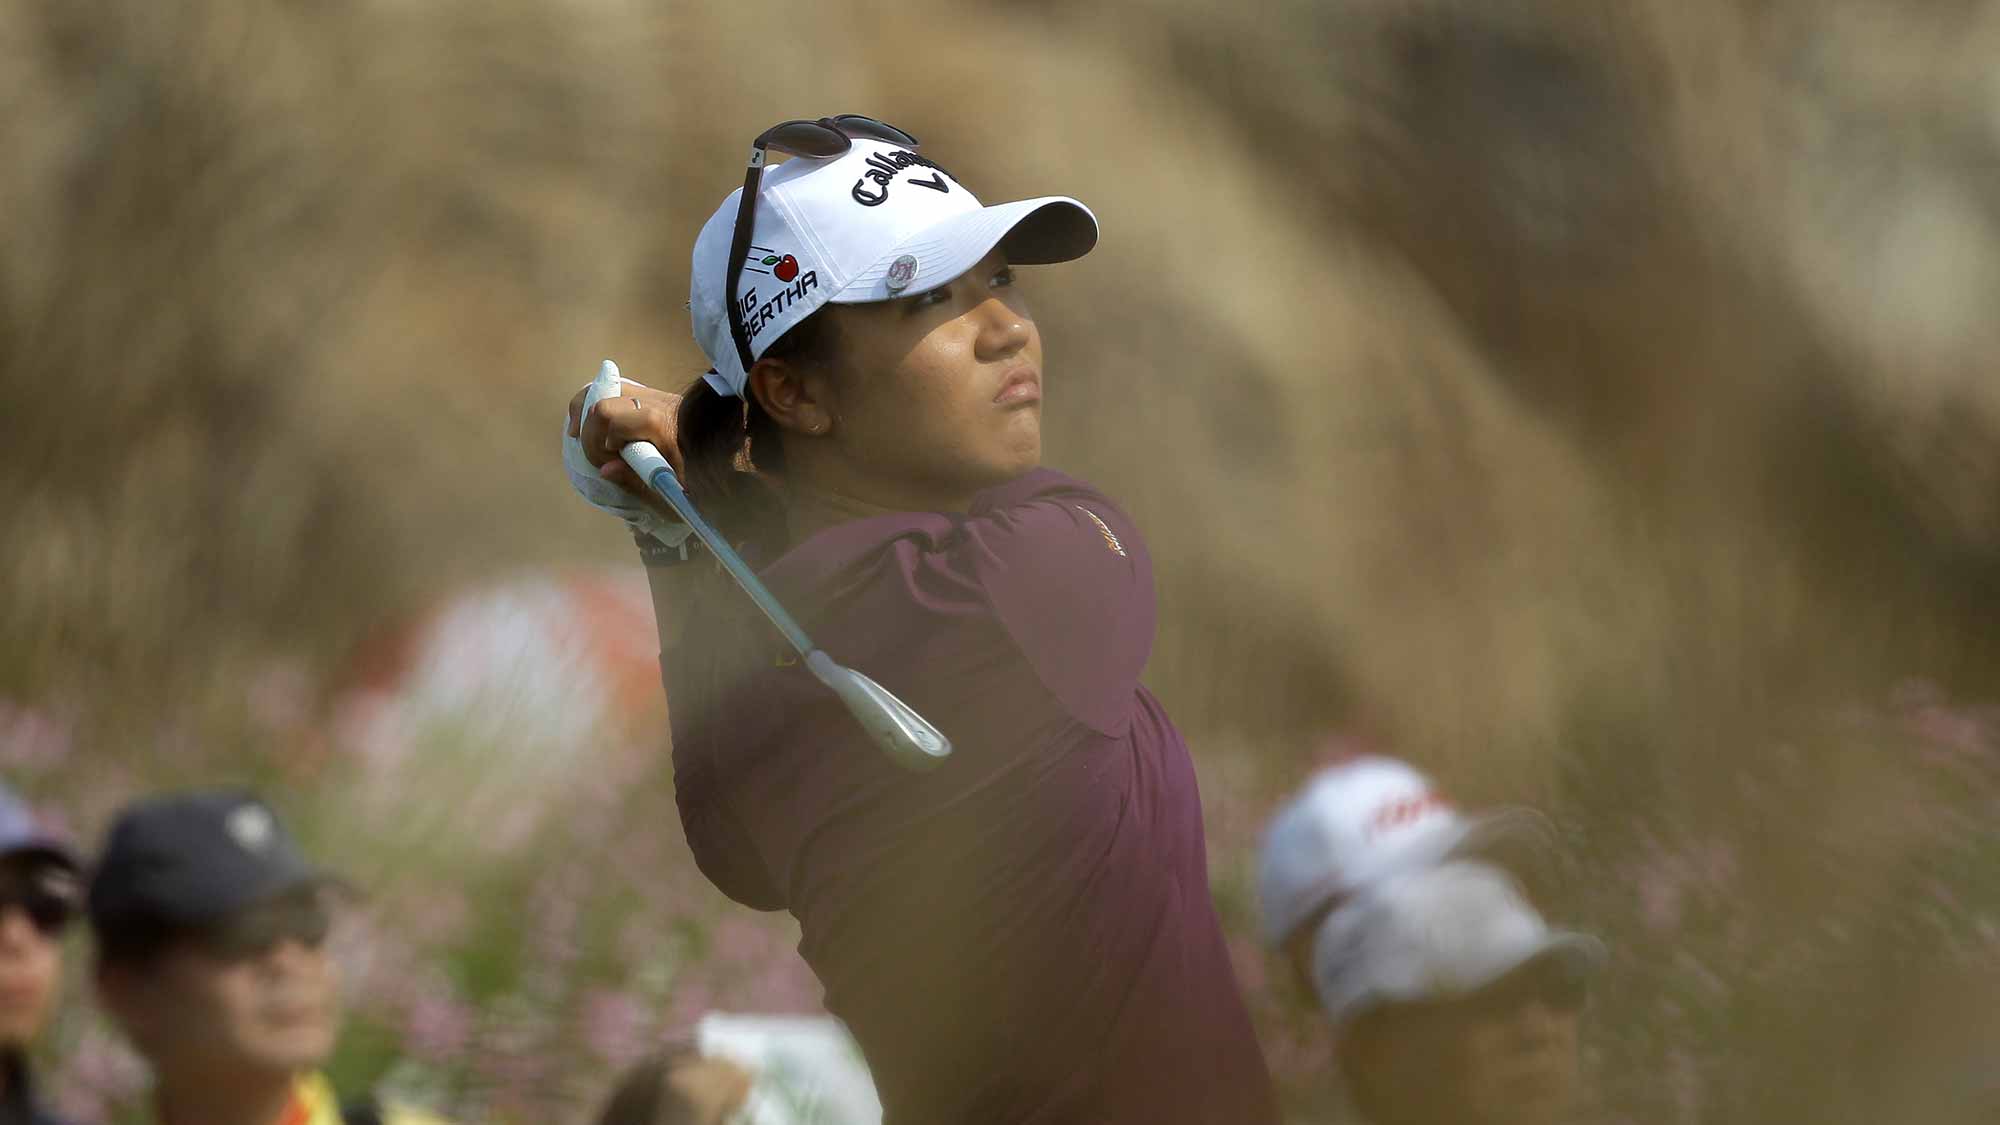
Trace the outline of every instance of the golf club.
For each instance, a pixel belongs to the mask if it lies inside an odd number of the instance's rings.
[[[721,565],[792,645],[813,675],[836,694],[859,723],[893,760],[914,770],[935,767],[952,752],[949,740],[922,716],[865,675],[841,665],[817,647],[730,545],[697,511],[662,454],[652,442],[630,442],[620,450],[623,460],[686,521]],[[591,402],[619,395],[622,381],[615,363],[605,360],[593,384],[585,412]]]

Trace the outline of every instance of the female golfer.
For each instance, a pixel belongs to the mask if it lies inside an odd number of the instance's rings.
[[[739,903],[797,916],[803,955],[864,1051],[892,1123],[1274,1122],[1277,1111],[1209,894],[1200,803],[1187,745],[1139,678],[1154,636],[1154,588],[1146,545],[1127,515],[1092,487],[1041,467],[1042,342],[1012,268],[1079,258],[1096,243],[1096,220],[1080,202],[1058,196],[986,207],[905,133],[861,117],[774,126],[756,141],[746,183],[704,225],[693,252],[691,320],[713,369],[679,397],[638,387],[571,413],[570,437],[601,473],[578,488],[609,482],[645,494],[615,451],[637,439],[660,446],[703,509],[832,658],[875,679],[938,726],[956,749],[936,770],[915,773],[887,758],[714,565],[657,542],[644,545],[661,623],[678,804],[688,842],[707,877]],[[593,500],[630,518],[632,499]],[[765,170],[767,147],[793,156]]]

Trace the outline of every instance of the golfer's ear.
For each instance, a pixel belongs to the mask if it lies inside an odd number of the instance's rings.
[[[764,357],[755,362],[749,372],[748,391],[767,415],[783,429],[802,433],[817,432],[825,427],[827,414],[818,401],[811,385],[806,367],[779,357]]]

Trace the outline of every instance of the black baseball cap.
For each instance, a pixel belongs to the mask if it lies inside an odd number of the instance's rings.
[[[130,804],[114,821],[92,876],[88,892],[88,919],[100,940],[138,933],[198,929],[215,924],[240,911],[298,889],[344,883],[308,861],[269,807],[252,793],[242,790],[207,790],[149,798]]]

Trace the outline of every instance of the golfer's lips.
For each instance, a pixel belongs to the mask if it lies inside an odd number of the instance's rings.
[[[1017,368],[1008,374],[993,400],[997,405],[1010,406],[1039,402],[1041,398],[1041,387],[1039,375],[1030,368]]]

